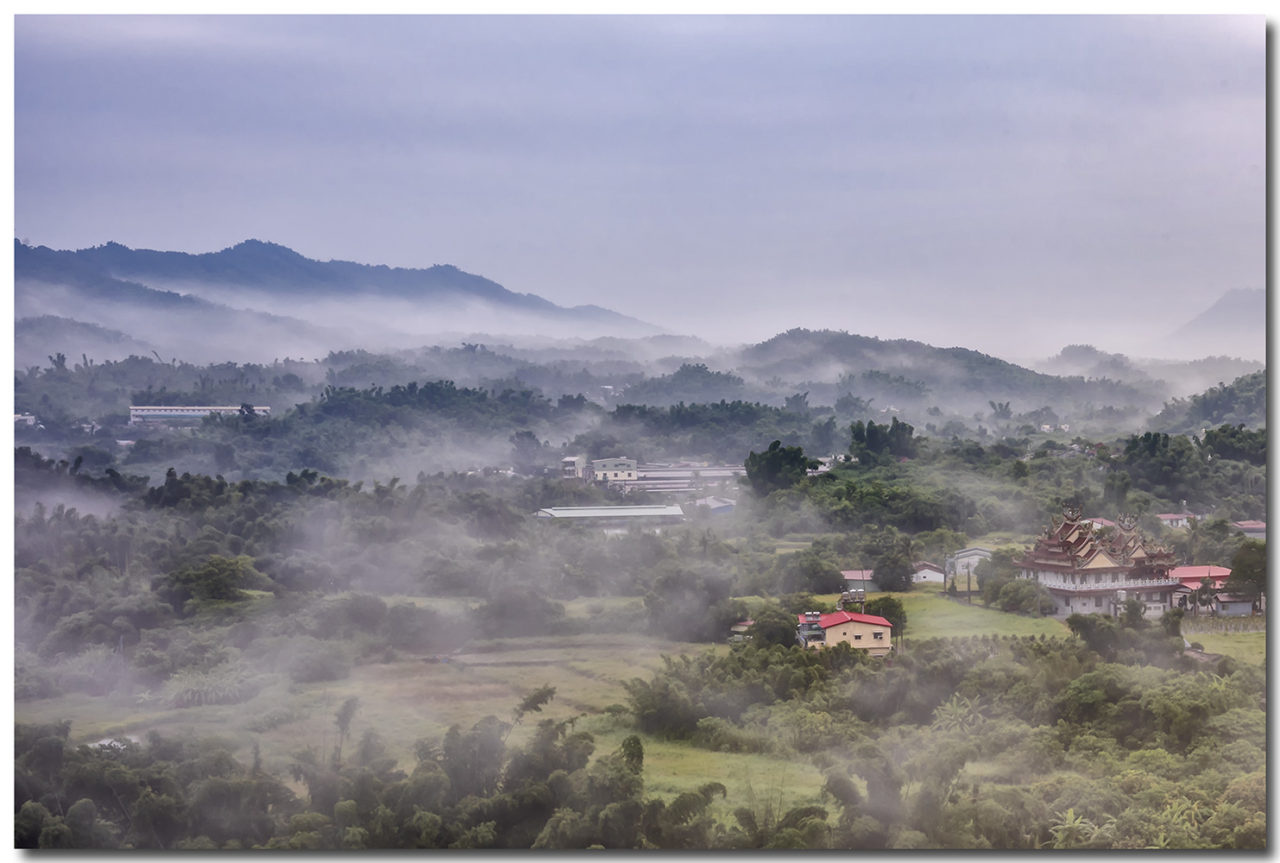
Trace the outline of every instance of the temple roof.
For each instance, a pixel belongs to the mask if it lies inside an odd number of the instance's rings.
[[[1174,555],[1162,547],[1154,545],[1137,530],[1135,517],[1127,514],[1119,516],[1111,536],[1100,536],[1091,520],[1082,519],[1078,507],[1066,506],[1061,521],[1055,518],[1019,562],[1025,567],[1074,570],[1166,570],[1174,565]]]

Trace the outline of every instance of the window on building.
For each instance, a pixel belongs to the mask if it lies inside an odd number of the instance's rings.
[[[1096,608],[1101,608],[1103,603],[1102,602],[1102,596],[1097,596],[1094,603]]]
[[[874,631],[873,634],[873,638],[877,640],[883,640],[883,631]]]
[[[863,636],[861,635],[863,634],[855,634],[854,636],[854,640],[861,640]]]

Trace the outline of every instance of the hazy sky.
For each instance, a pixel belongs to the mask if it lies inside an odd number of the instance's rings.
[[[447,263],[563,305],[593,303],[714,340],[755,341],[796,325],[975,347],[1005,356],[1045,356],[1074,341],[1132,352],[1204,310],[1227,289],[1265,287],[1265,20],[1261,17],[875,17],[853,16],[108,17],[27,15],[15,19],[15,235],[32,243],[77,249],[115,240],[131,247],[206,252],[254,238],[281,243],[309,257],[413,267]]]

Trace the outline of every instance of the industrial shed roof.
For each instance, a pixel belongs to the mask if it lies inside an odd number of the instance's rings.
[[[535,515],[541,518],[591,519],[616,518],[684,517],[683,511],[679,505],[625,505],[621,506],[559,507],[541,508]]]

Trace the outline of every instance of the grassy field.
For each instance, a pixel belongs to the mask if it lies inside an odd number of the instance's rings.
[[[172,709],[124,695],[95,697],[80,694],[15,703],[15,722],[33,723],[72,719],[72,739],[85,743],[113,737],[143,738],[148,731],[220,737],[231,743],[240,759],[249,760],[254,743],[259,743],[264,767],[286,777],[292,754],[310,745],[325,753],[336,744],[335,712],[347,697],[358,696],[361,705],[351,726],[353,740],[373,727],[404,766],[412,763],[412,745],[418,738],[439,738],[452,723],[466,727],[489,714],[508,721],[518,700],[544,683],[556,687],[556,697],[539,713],[530,715],[510,734],[509,745],[522,744],[540,719],[582,717],[577,727],[595,734],[597,756],[614,751],[631,731],[628,723],[605,712],[608,707],[627,703],[623,681],[648,676],[662,664],[662,655],[728,650],[727,645],[690,644],[622,634],[493,640],[439,663],[418,658],[356,666],[344,680],[308,685],[291,685],[273,675],[263,675],[264,690],[245,704]],[[763,755],[719,753],[642,735],[646,750],[646,793],[668,798],[716,780],[729,788],[732,806],[747,805],[751,795],[774,795],[787,807],[817,802],[822,779],[817,768],[800,761]]]
[[[1022,616],[983,607],[975,597],[973,605],[947,597],[941,584],[925,583],[905,593],[872,593],[867,596],[870,601],[880,596],[893,596],[901,601],[907,614],[906,639],[934,637],[963,637],[986,634],[1005,635],[1064,635],[1069,632],[1064,623],[1052,618]],[[838,594],[831,594],[819,598],[834,603]]]
[[[293,754],[308,745],[326,753],[336,744],[335,712],[347,697],[358,696],[361,705],[351,726],[353,740],[372,727],[404,766],[412,763],[412,743],[421,738],[438,739],[453,723],[467,727],[488,714],[508,720],[520,699],[544,683],[556,687],[556,697],[541,713],[531,715],[510,734],[509,745],[523,743],[539,719],[579,717],[578,727],[595,735],[597,756],[614,751],[631,730],[628,722],[607,710],[611,705],[626,705],[625,680],[648,676],[662,665],[662,655],[729,650],[729,646],[671,642],[640,635],[614,634],[488,640],[439,662],[413,656],[355,666],[345,680],[303,685],[291,684],[283,674],[262,673],[260,693],[244,704],[175,708],[125,692],[99,698],[80,694],[15,703],[15,720],[21,724],[71,719],[73,738],[84,743],[121,735],[141,739],[149,730],[222,737],[247,761],[255,742],[260,746],[264,766],[284,777]],[[804,759],[715,752],[644,735],[647,793],[669,798],[713,780],[725,784],[731,796],[719,810],[769,801],[782,808],[820,803],[821,773]],[[952,600],[936,585],[926,585],[898,595],[908,614],[907,647],[913,639],[993,634],[1061,636],[1069,632],[1062,622],[1049,618],[1024,617]],[[1210,651],[1264,665],[1265,632],[1190,633]],[[607,609],[640,607],[637,598],[578,599],[565,605],[569,617],[583,617]]]
[[[1222,634],[1212,633],[1187,633],[1183,635],[1187,640],[1202,643],[1207,652],[1228,655],[1237,660],[1266,667],[1266,632],[1226,633]]]
[[[1182,627],[1184,637],[1191,642],[1199,642],[1207,652],[1228,655],[1238,660],[1265,667],[1266,663],[1266,618],[1261,616],[1244,618],[1185,618]]]

